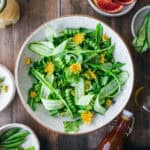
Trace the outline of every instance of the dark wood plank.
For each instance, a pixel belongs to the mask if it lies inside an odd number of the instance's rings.
[[[129,47],[133,57],[135,64],[135,71],[136,75],[135,88],[142,84],[147,85],[150,83],[150,77],[149,73],[148,68],[142,65],[149,61],[149,56],[140,57],[135,53],[131,44],[132,38],[130,28],[131,20],[133,16],[137,10],[145,5],[149,5],[150,4],[149,0],[143,0],[138,2],[133,10],[128,14],[122,17],[116,18],[110,18],[102,16],[94,12],[94,11],[88,4],[87,0],[38,0],[19,0],[21,8],[21,20],[15,25],[5,29],[0,30],[0,63],[6,65],[13,73],[17,56],[17,55],[22,44],[28,35],[37,27],[46,21],[61,15],[76,14],[83,14],[92,16],[100,19],[111,26],[113,28],[121,35]],[[33,120],[25,110],[22,105],[17,94],[13,102],[7,109],[0,113],[0,126],[9,123],[14,122],[18,122],[23,123],[30,126],[37,134],[40,140],[41,144],[41,150],[70,150],[70,148],[73,150],[95,150],[98,143],[105,133],[109,131],[108,126],[96,132],[90,134],[78,136],[69,136],[59,135],[40,126],[37,122]],[[135,113],[136,121],[135,127],[132,135],[128,139],[127,148],[132,150],[131,145],[139,147],[143,146],[144,147],[150,145],[150,141],[148,140],[150,137],[150,120],[148,114],[140,111],[135,107],[132,96],[127,108]]]
[[[59,136],[59,143],[67,143],[64,145],[59,147],[60,150],[69,150],[71,146],[73,150],[81,149],[81,150],[85,149],[90,150],[94,150],[97,146],[98,143],[103,136],[108,130],[108,128],[106,127],[96,132],[90,134],[78,136],[77,137]],[[61,11],[60,15],[63,16],[61,15],[78,14],[89,15],[100,19],[108,24],[110,24],[111,26],[112,20],[111,18],[109,19],[105,17],[99,15],[94,12],[89,5],[87,1],[88,0],[82,0],[84,1],[78,0],[61,0]]]
[[[149,0],[138,1],[138,2],[135,7],[130,13],[125,15],[121,17],[113,18],[104,17],[94,12],[86,0],[81,1],[79,0],[61,0],[61,15],[72,14],[84,14],[92,16],[100,19],[108,24],[114,29],[122,36],[126,43],[128,45],[132,55],[135,65],[135,72],[136,76],[135,83],[135,87],[138,87],[141,83],[141,81],[145,83],[149,82],[146,80],[143,81],[144,77],[142,73],[140,73],[141,71],[141,67],[140,69],[141,63],[141,57],[135,54],[135,53],[131,44],[133,39],[131,33],[131,21],[133,16],[138,9],[146,5],[150,4]],[[148,117],[148,114],[139,112],[135,106],[133,100],[133,95],[132,97],[127,107],[127,108],[135,113],[136,121],[135,128],[132,135],[129,138],[129,140],[128,148],[132,148],[129,145],[145,146],[150,145],[150,144],[149,140],[145,140],[148,138],[146,137],[150,137],[150,133],[149,132],[145,133],[150,127],[150,121]],[[107,131],[107,129],[106,128],[98,131],[94,133],[87,135],[81,137],[81,139],[85,137],[85,143],[88,143],[88,149],[84,143],[84,140],[80,145],[81,147],[85,147],[82,149],[87,149],[91,150],[96,148],[98,142]],[[71,139],[67,138],[64,140],[69,141],[73,141],[78,144],[78,140],[81,140],[77,138]],[[143,123],[146,123],[146,128],[145,126]]]
[[[12,28],[8,28],[4,30],[2,28],[0,31],[0,40],[1,44],[0,51],[0,63],[5,65],[12,71],[13,71],[14,65],[12,62],[13,62],[13,43]],[[1,125],[7,123],[11,122],[11,114],[12,110],[10,106],[9,108],[5,109],[4,111],[0,113],[0,123]],[[6,61],[6,59],[8,60],[10,61]]]
[[[111,18],[109,19],[106,17],[99,15],[96,13],[94,11],[89,5],[87,1],[88,0],[81,0],[83,1],[79,0],[61,0],[61,15],[77,14],[89,15],[95,17],[96,17],[106,22],[106,23],[110,23],[112,20]]]
[[[16,25],[8,27],[8,28],[0,30],[0,59],[0,63],[6,65],[13,73],[17,56],[20,48],[27,36],[40,25],[49,20],[58,16],[59,12],[58,5],[57,1],[53,0],[20,0],[19,2],[21,10],[21,19]],[[30,117],[23,107],[19,99],[18,95],[17,94],[13,102],[6,110],[1,113],[0,114],[0,126],[1,126],[8,123],[15,122],[23,123],[30,126],[38,135],[40,139],[41,143],[41,149],[55,149],[57,145],[52,143],[58,143],[56,142],[57,138],[57,134],[49,131],[42,127]]]

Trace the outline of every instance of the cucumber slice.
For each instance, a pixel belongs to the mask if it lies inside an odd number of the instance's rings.
[[[147,38],[148,48],[150,48],[150,14],[150,12],[148,16],[149,16],[148,18],[147,31]]]
[[[99,95],[98,95],[95,101],[94,106],[94,111],[101,114],[102,115],[104,115],[106,111],[106,108],[104,107],[100,104],[101,102],[99,100]]]
[[[41,100],[46,110],[55,110],[60,109],[64,107],[64,103],[63,105],[62,101],[58,100],[46,99],[42,98]]]
[[[116,80],[115,79],[111,81],[103,87],[100,91],[99,95],[99,99],[103,99],[112,95],[118,88],[118,84]],[[118,79],[121,85],[122,85],[127,81],[128,77],[129,76],[127,72],[123,72],[119,74]]]
[[[76,105],[86,106],[90,104],[91,101],[94,96],[95,95],[89,94],[87,95],[85,95],[80,98],[79,99]]]
[[[7,1],[8,0],[0,0],[0,12],[2,12],[6,5]]]

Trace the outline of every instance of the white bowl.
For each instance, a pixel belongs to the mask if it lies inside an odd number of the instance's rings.
[[[135,5],[137,1],[138,0],[134,0],[136,1],[131,4],[126,6],[124,4],[124,6],[123,10],[117,13],[108,13],[104,11],[99,8],[94,4],[93,0],[88,0],[89,3],[92,8],[98,13],[105,16],[110,17],[119,17],[126,14],[132,10],[132,9]]]
[[[135,37],[144,20],[145,16],[150,12],[150,5],[146,6],[142,8],[138,11],[137,11],[132,20],[131,27],[131,29],[133,37]]]
[[[78,16],[71,16],[61,17],[50,21],[46,23],[34,31],[27,39],[24,43],[20,51],[16,64],[16,68],[15,73],[17,89],[20,96],[22,102],[24,106],[31,116],[42,125],[52,130],[60,133],[64,133],[63,122],[66,118],[58,117],[57,118],[49,116],[49,112],[46,111],[42,105],[38,107],[37,111],[33,112],[31,108],[29,107],[27,103],[28,91],[32,84],[32,80],[30,76],[28,75],[29,67],[24,64],[24,57],[29,56],[33,61],[38,59],[37,55],[33,54],[32,52],[28,50],[28,44],[33,41],[41,40],[45,38],[45,31],[47,27],[47,26],[51,25],[56,31],[59,31],[64,29],[68,27],[73,28],[83,27],[95,29],[95,27],[97,23],[101,23],[104,28],[104,32],[109,35],[108,36],[112,37],[112,42],[117,44],[116,45],[116,49],[114,53],[114,58],[115,56],[116,60],[120,61],[126,64],[123,69],[128,71],[129,73],[129,78],[122,91],[118,97],[116,97],[116,103],[102,116],[97,114],[94,119],[93,123],[92,124],[88,126],[84,125],[81,126],[80,130],[77,134],[81,134],[90,132],[98,129],[104,126],[114,119],[115,117],[119,115],[126,105],[130,97],[133,88],[134,76],[133,65],[131,57],[127,47],[124,42],[117,33],[113,31],[110,27],[101,21],[90,17],[88,16],[82,16],[76,15]]]
[[[3,93],[0,93],[0,112],[6,108],[10,103],[13,99],[15,95],[16,90],[14,78],[11,72],[4,66],[0,64],[0,77],[4,77],[5,78],[4,83],[4,84],[8,86],[8,91],[5,93],[1,92]]]
[[[35,150],[40,150],[40,146],[39,141],[37,137],[33,131],[32,129],[27,126],[23,124],[15,123],[11,123],[13,124],[8,124],[1,127],[0,128],[0,134],[4,132],[9,129],[17,127],[21,128],[30,132],[30,136],[29,134],[26,141],[23,145],[22,143],[23,148],[27,148],[33,146],[35,147]]]

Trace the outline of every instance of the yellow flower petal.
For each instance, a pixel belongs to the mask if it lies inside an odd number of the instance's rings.
[[[80,44],[84,41],[84,35],[81,33],[77,33],[73,38],[73,42],[79,45]]]
[[[26,65],[30,65],[31,63],[31,58],[29,57],[25,57],[24,61]]]
[[[7,85],[3,85],[1,90],[4,92],[8,92],[8,86]]]
[[[44,72],[50,75],[53,74],[54,70],[54,64],[50,62],[48,62],[45,67],[44,70]]]
[[[108,34],[103,34],[102,39],[104,42],[108,40],[110,38],[106,35]]]
[[[34,98],[38,95],[37,94],[35,91],[31,91],[30,93],[30,97],[33,98]]]
[[[87,80],[85,82],[85,90],[89,90],[91,85],[91,81]]]
[[[82,112],[81,117],[81,118],[85,124],[90,124],[93,118],[93,113],[89,111],[84,111],[86,112]]]
[[[105,60],[105,54],[101,53],[103,54],[100,54],[100,63],[103,64],[104,64]]]
[[[106,107],[110,107],[112,105],[112,101],[109,99],[107,99],[106,102]]]
[[[96,79],[96,75],[93,71],[89,70],[88,69],[87,74],[90,80],[91,79]]]
[[[69,68],[71,73],[80,73],[81,71],[81,64],[77,63],[75,63],[71,65],[70,68]]]

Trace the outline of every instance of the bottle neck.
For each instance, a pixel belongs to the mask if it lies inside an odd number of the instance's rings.
[[[116,136],[120,138],[120,137],[124,137],[125,135],[130,122],[130,118],[125,117],[127,116],[121,115],[123,116],[119,116],[121,117],[119,118],[117,123],[114,129],[113,128],[115,135],[113,136]]]

